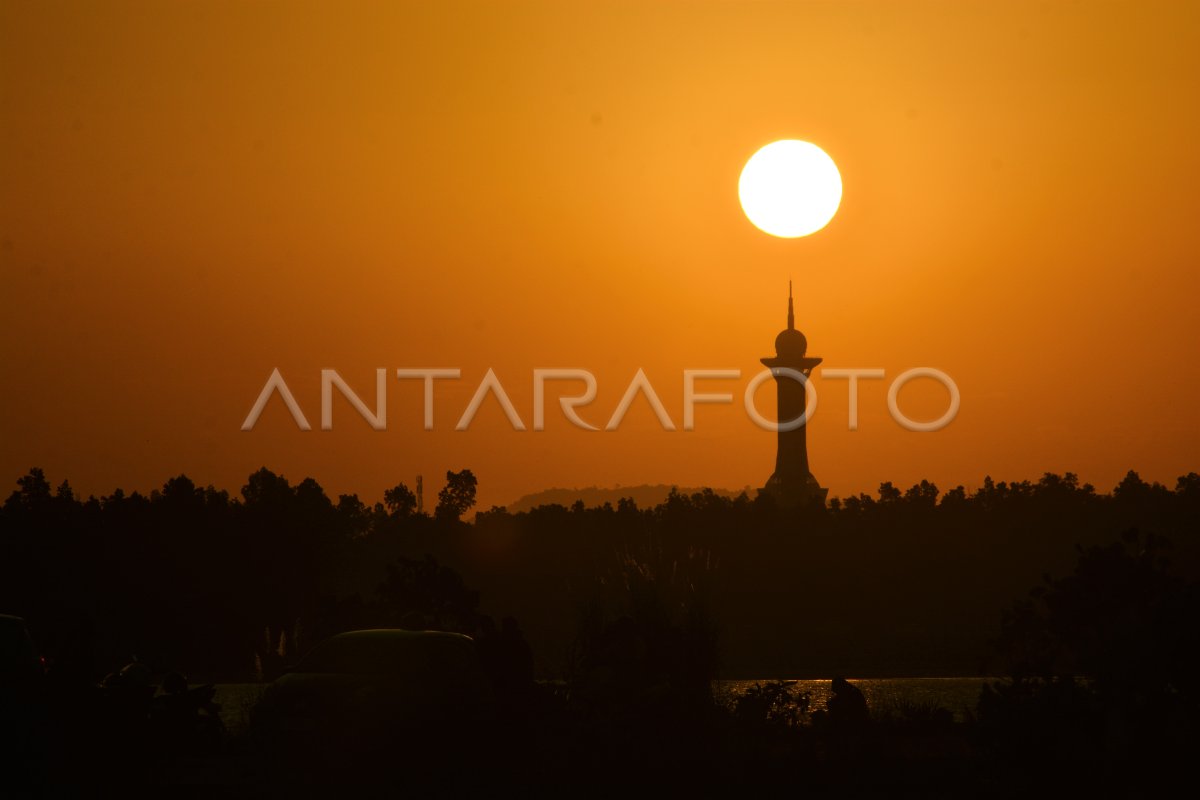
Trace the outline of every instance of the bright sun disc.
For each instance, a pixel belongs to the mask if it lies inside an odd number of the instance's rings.
[[[738,186],[739,198],[746,217],[758,228],[771,235],[786,238],[807,236],[825,227],[838,210],[842,194],[841,176],[833,160],[820,148],[810,143],[797,140],[780,140],[764,146],[749,159],[742,171]]]

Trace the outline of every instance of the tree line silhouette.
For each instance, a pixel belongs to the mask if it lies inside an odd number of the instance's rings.
[[[669,577],[689,570],[691,587],[703,587],[706,619],[678,624],[713,626],[711,651],[702,654],[708,672],[739,676],[975,674],[1004,667],[993,643],[1002,611],[1046,575],[1068,572],[1080,546],[1107,546],[1132,527],[1172,540],[1171,557],[1179,574],[1197,576],[1196,520],[1200,517],[1200,474],[1188,473],[1171,489],[1130,473],[1109,493],[1098,492],[1069,473],[1016,482],[985,480],[976,492],[957,487],[943,494],[926,480],[904,490],[885,482],[876,494],[834,498],[823,511],[778,509],[768,496],[672,493],[659,505],[642,509],[629,499],[597,507],[546,505],[516,514],[494,507],[462,521],[475,502],[476,478],[469,470],[448,473],[433,514],[419,514],[414,493],[402,482],[369,505],[353,494],[331,499],[311,477],[294,484],[264,467],[248,477],[239,496],[177,476],[154,492],[80,498],[65,480],[55,489],[38,468],[21,477],[0,511],[0,610],[26,617],[45,655],[61,669],[101,674],[136,655],[163,670],[183,665],[192,673],[219,678],[247,677],[332,633],[355,627],[417,625],[473,632],[485,613],[519,618],[534,646],[540,674],[568,674],[628,631],[605,629],[634,614],[612,611],[604,586],[627,580],[631,563]]]

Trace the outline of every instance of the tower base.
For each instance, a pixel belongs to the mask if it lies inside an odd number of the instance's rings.
[[[768,480],[765,487],[758,490],[773,497],[777,505],[784,508],[809,507],[817,507],[824,508],[829,490],[820,486],[816,478],[810,473],[800,476],[785,476],[775,473]]]

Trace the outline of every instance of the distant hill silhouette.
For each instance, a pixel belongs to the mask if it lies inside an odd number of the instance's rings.
[[[505,506],[510,513],[526,512],[536,507],[555,504],[569,507],[581,499],[586,507],[602,507],[606,502],[615,506],[621,498],[632,498],[639,508],[649,508],[664,503],[673,487],[680,493],[688,496],[703,491],[699,488],[688,488],[660,484],[654,485],[620,486],[609,488],[590,487],[573,489],[552,488],[526,495]],[[755,492],[749,485],[739,490],[713,489],[716,495],[732,499],[744,492],[753,499]]]

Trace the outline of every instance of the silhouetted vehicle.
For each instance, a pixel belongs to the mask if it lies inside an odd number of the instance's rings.
[[[258,741],[269,749],[314,746],[328,753],[332,749],[357,755],[404,740],[412,748],[437,747],[443,733],[459,738],[488,716],[492,705],[492,693],[471,637],[447,632],[378,629],[342,633],[320,643],[292,669],[273,682],[251,713],[252,729]]]
[[[22,618],[14,616],[0,614],[0,683],[7,685],[26,682],[42,674],[42,663]]]

